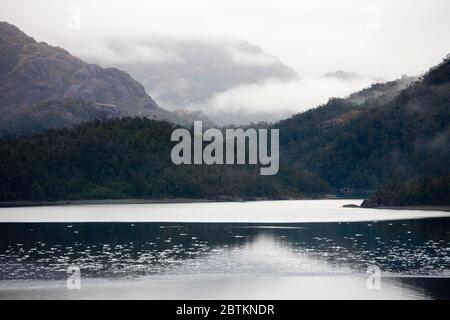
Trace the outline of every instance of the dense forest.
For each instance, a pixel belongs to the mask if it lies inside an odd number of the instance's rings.
[[[24,200],[99,199],[140,198],[151,199],[174,198],[228,199],[232,200],[267,198],[307,197],[329,192],[327,185],[319,178],[293,165],[280,164],[280,173],[275,176],[260,176],[259,166],[251,165],[216,166],[198,165],[189,165],[175,166],[170,159],[171,149],[175,144],[169,140],[175,127],[169,123],[139,118],[126,118],[118,120],[98,120],[71,128],[53,130],[40,134],[12,139],[4,139],[0,144],[0,169],[1,201]]]
[[[447,176],[430,176],[411,179],[405,182],[391,183],[382,187],[369,199],[363,202],[362,207],[373,208],[379,207],[396,206],[432,205],[450,205],[450,176],[446,175]]]
[[[281,137],[284,154],[288,156],[290,162],[295,162],[324,179],[335,190],[341,189],[372,190],[393,183],[398,184],[407,180],[426,177],[448,176],[450,171],[450,60],[448,56],[441,64],[431,70],[421,79],[402,79],[389,83],[376,85],[353,95],[346,99],[333,99],[325,105],[295,116],[278,124],[283,129]],[[402,87],[401,82],[409,82],[406,87]]]

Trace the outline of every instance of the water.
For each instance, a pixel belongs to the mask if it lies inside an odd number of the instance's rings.
[[[362,200],[305,200],[301,201],[270,201],[248,202],[206,203],[141,204],[121,205],[79,205],[60,207],[56,206],[48,207],[0,208],[0,222],[151,222],[202,222],[221,223],[225,222],[258,223],[333,222],[383,221],[392,220],[429,218],[438,217],[450,217],[450,212],[410,210],[393,210],[352,208],[352,209],[341,207],[349,203],[361,204]]]
[[[186,212],[196,207],[197,222],[40,222],[0,223],[0,299],[15,299],[78,298],[85,299],[121,298],[146,299],[318,299],[450,299],[450,219],[443,212],[437,217],[423,219],[427,212],[411,212],[413,219],[371,221],[370,217],[378,217],[386,211],[391,212],[394,219],[399,211],[364,210],[364,221],[344,222],[355,212],[347,208],[344,215],[322,215],[326,220],[334,217],[335,222],[253,222],[201,222],[199,212],[206,212],[204,203],[187,206]],[[66,289],[67,268],[74,265],[80,266],[82,290],[70,290]],[[0,219],[11,219],[12,212],[19,212],[17,219],[22,219],[24,212],[43,211],[49,208],[0,209]],[[376,267],[381,271],[380,290],[368,285],[367,267]],[[69,221],[79,219],[80,215],[69,217],[67,211],[84,211],[87,207],[57,207],[50,210],[50,217],[55,211]],[[295,202],[299,209],[295,218],[300,221],[308,216],[307,210],[311,210],[311,202]],[[273,220],[292,219],[292,213],[273,212]],[[245,211],[240,217],[244,220],[251,216],[261,220],[261,212]],[[329,213],[331,202],[315,201],[316,210],[323,205]],[[152,212],[165,205],[144,205]],[[333,213],[343,212],[336,200]],[[125,212],[130,220],[134,213],[129,207]],[[211,213],[214,219],[222,214],[216,211]],[[88,210],[105,210],[103,205]],[[278,203],[267,202],[271,209]],[[39,219],[50,218],[41,214]]]

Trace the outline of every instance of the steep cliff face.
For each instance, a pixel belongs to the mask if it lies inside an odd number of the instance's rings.
[[[28,111],[36,113],[36,106],[48,101],[63,101],[68,99],[72,101],[79,101],[85,104],[91,104],[94,111],[100,106],[112,108],[117,116],[138,116],[184,124],[184,119],[159,107],[145,91],[144,87],[125,72],[114,68],[103,68],[97,65],[89,64],[73,56],[63,49],[41,42],[37,42],[14,26],[4,22],[0,22],[0,112],[3,122],[8,122],[9,127],[14,127],[14,123],[10,122],[19,114],[25,115]],[[45,123],[41,124],[45,127]]]

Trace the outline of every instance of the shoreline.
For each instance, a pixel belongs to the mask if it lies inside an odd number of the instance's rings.
[[[342,207],[348,209],[360,208],[358,209],[374,209],[395,210],[408,210],[429,211],[439,211],[450,212],[450,205],[416,205],[394,206],[383,206],[365,207],[354,204],[347,204]]]
[[[417,205],[415,206],[382,206],[374,208],[373,209],[377,209],[398,210],[411,210],[430,211],[441,211],[450,212],[450,206],[445,206],[425,205]],[[366,208],[368,209],[372,209],[373,208]]]
[[[351,210],[342,207],[349,199],[327,199],[325,200],[298,200],[276,201],[187,203],[146,204],[130,205],[126,204],[104,205],[76,205],[37,207],[7,208],[0,208],[0,223],[88,223],[101,222],[134,223],[147,222],[170,223],[272,223],[282,224],[294,223],[359,222],[439,218],[450,218],[450,212],[442,211],[396,210],[366,210],[362,207]],[[355,202],[362,202],[361,198]]]
[[[248,202],[271,201],[303,200],[313,200],[352,199],[352,197],[348,198],[344,198],[330,194],[329,195],[313,196],[305,196],[301,198],[286,197],[284,198],[238,198],[226,197],[214,199],[204,199],[182,198],[150,199],[111,199],[89,200],[67,200],[45,201],[8,201],[0,202],[0,208],[10,208],[33,207],[73,206],[84,205],[112,205],[119,204],[117,205],[132,204],[166,204],[199,203],[237,203]]]
[[[38,207],[56,207],[92,205],[120,205],[151,204],[162,204],[217,203],[243,203],[250,202],[273,201],[323,200],[353,200],[350,198],[340,197],[336,195],[322,195],[324,196],[316,197],[288,198],[290,197],[273,199],[274,198],[251,198],[247,199],[237,198],[209,199],[176,198],[170,199],[113,199],[91,200],[68,200],[46,201],[12,201],[0,202],[0,208],[15,208]],[[353,204],[344,205],[344,208],[349,209],[355,208],[366,209],[404,210],[433,211],[439,211],[450,212],[450,205],[439,206],[433,205],[394,206],[364,207]]]
[[[44,207],[65,206],[94,205],[135,204],[155,204],[178,203],[197,203],[220,202],[235,202],[232,200],[220,200],[198,199],[192,199],[177,198],[173,199],[160,199],[156,200],[144,199],[113,199],[91,200],[68,200],[46,201],[14,201],[0,202],[0,208],[10,208],[33,207]],[[238,203],[240,201],[234,200]]]

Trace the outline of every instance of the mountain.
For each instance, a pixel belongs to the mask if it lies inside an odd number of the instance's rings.
[[[171,111],[184,110],[192,110],[201,111],[216,124],[224,126],[229,125],[246,125],[252,122],[273,122],[288,118],[297,112],[318,104],[333,96],[341,97],[377,82],[384,82],[379,78],[342,71],[332,72],[320,77],[302,77],[293,69],[285,64],[277,57],[272,55],[255,45],[243,40],[188,38],[153,36],[129,38],[124,39],[118,36],[102,41],[82,39],[85,45],[81,47],[72,47],[71,42],[59,41],[85,60],[94,63],[116,67],[128,72],[139,81],[161,106]]]
[[[318,197],[330,192],[354,193],[377,190],[371,202],[378,205],[393,203],[433,204],[442,203],[442,199],[449,199],[450,167],[450,56],[420,78],[402,78],[388,83],[378,84],[342,99],[331,99],[328,103],[273,125],[263,124],[259,126],[280,129],[280,173],[275,176],[259,176],[259,166],[214,166],[198,165],[174,166],[170,160],[170,151],[173,144],[168,143],[174,125],[163,122],[134,118],[98,120],[71,128],[53,130],[40,134],[11,139],[0,140],[0,176],[1,196],[3,201],[18,200],[92,199],[111,198],[165,198],[242,199]]]
[[[377,100],[377,104],[384,104],[389,102],[396,98],[400,93],[400,92],[408,87],[414,83],[419,81],[420,77],[403,76],[403,77],[394,81],[387,82],[383,83],[378,83],[374,84],[368,88],[362,90],[354,93],[350,95],[346,100],[355,105],[362,105],[369,101],[369,103],[372,101]]]
[[[86,60],[94,63],[111,65],[126,71],[143,84],[147,91],[151,92],[160,105],[171,110],[175,110],[193,105],[199,105],[207,102],[216,95],[222,92],[245,85],[261,83],[270,79],[285,81],[294,79],[298,76],[295,70],[285,65],[276,57],[265,52],[260,48],[248,42],[239,40],[206,40],[191,38],[184,39],[164,37],[155,37],[147,39],[114,39],[103,43],[87,44],[86,48],[75,48],[77,54]]]
[[[212,128],[216,126],[216,124],[201,111],[193,110],[181,109],[179,109],[172,112],[190,123],[194,123],[194,121],[202,121],[202,124],[204,128]]]
[[[438,131],[431,140],[422,139],[417,142],[417,149],[422,150],[422,157],[417,164],[417,168],[422,170],[418,173],[411,175],[402,179],[392,179],[386,184],[378,188],[375,194],[363,202],[362,207],[370,208],[394,206],[406,206],[425,205],[446,206],[450,205],[450,156],[448,155],[450,148],[450,128],[449,124],[450,92],[450,55],[448,55],[441,64],[433,68],[423,76],[423,84],[429,88],[432,88],[441,95],[440,105],[444,112],[438,115],[447,125],[444,130]],[[424,98],[423,105],[417,104],[415,106],[426,106],[427,101]],[[436,128],[429,128],[431,132]]]
[[[56,117],[64,120],[57,123],[74,124],[92,119],[99,113],[106,113],[105,117],[138,116],[180,123],[186,122],[182,118],[159,107],[145,91],[144,87],[135,80],[129,74],[114,68],[103,68],[97,65],[87,63],[73,56],[63,49],[49,45],[43,42],[37,42],[14,26],[4,22],[0,22],[0,107],[1,127],[11,130],[25,131],[19,126],[24,124],[25,118],[29,117],[34,120],[26,124],[31,132],[54,127],[47,119]],[[82,111],[74,108],[75,104],[83,105]],[[65,106],[65,101],[71,101],[71,106]],[[51,102],[51,109],[45,104]],[[42,122],[38,121],[41,116]],[[20,118],[20,122],[15,121]]]
[[[391,182],[402,181],[417,177],[446,175],[450,167],[450,87],[448,68],[449,57],[442,64],[430,70],[422,79],[405,77],[396,81],[383,84],[376,84],[365,90],[351,95],[346,99],[332,99],[327,104],[293,117],[278,124],[282,131],[281,137],[284,154],[289,157],[289,161],[299,163],[302,167],[323,178],[333,189],[352,190],[372,190]]]

